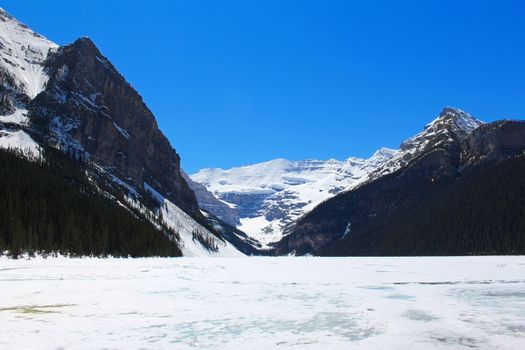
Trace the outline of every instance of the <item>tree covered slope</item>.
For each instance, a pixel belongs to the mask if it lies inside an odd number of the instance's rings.
[[[159,225],[156,227],[139,212],[133,212],[121,206],[113,199],[107,198],[86,176],[79,164],[56,151],[47,150],[45,160],[30,161],[8,150],[0,150],[0,224],[0,252],[6,252],[14,257],[23,252],[48,254],[53,253],[76,256],[130,256],[134,257],[149,256],[180,256],[181,252],[176,243],[177,233]]]

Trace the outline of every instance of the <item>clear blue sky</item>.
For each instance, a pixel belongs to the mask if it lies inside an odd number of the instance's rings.
[[[525,6],[522,1],[453,0],[449,1],[306,1],[302,0],[174,1],[91,0],[87,1],[37,1],[3,0],[0,5],[13,15],[58,44],[66,44],[81,36],[88,35],[143,97],[156,116],[161,128],[181,155],[183,167],[190,173],[204,167],[230,167],[282,157],[289,159],[367,157],[381,146],[397,147],[402,140],[419,131],[446,105],[459,107],[486,121],[504,118],[524,119],[525,113]]]

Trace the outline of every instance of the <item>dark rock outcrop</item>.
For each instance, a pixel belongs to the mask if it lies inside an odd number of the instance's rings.
[[[232,227],[237,227],[240,223],[240,219],[237,210],[229,206],[229,205],[215,197],[205,186],[192,180],[186,173],[182,172],[184,178],[195,194],[195,195],[200,207],[210,213],[219,218]]]
[[[29,115],[37,134],[49,144],[68,153],[74,152],[78,157],[92,159],[123,181],[137,188],[142,188],[146,183],[191,215],[200,216],[195,196],[181,175],[179,156],[159,129],[153,115],[143,101],[141,97],[100,52],[89,38],[81,38],[70,45],[62,47],[50,55],[46,63],[46,68],[50,77],[46,87],[29,105]]]
[[[525,122],[506,120],[502,120],[496,122],[484,125],[474,130],[471,136],[464,139],[461,146],[463,151],[461,155],[463,164],[474,164],[483,160],[496,160],[522,153],[525,149]]]

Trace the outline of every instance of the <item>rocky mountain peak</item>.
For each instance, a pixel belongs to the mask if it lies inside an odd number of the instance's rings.
[[[2,104],[0,107],[0,115],[9,115],[14,113],[18,110],[24,109],[27,102],[43,90],[46,84],[48,78],[44,70],[44,64],[49,52],[57,47],[56,44],[46,39],[15,19],[1,8],[0,13],[0,98]]]
[[[446,107],[442,111],[437,118],[430,123],[426,125],[423,131],[413,137],[406,140],[401,144],[401,150],[413,153],[424,148],[433,147],[441,143],[460,140],[468,135],[483,123],[467,113],[458,108]]]
[[[433,131],[441,129],[447,129],[455,134],[460,137],[468,136],[472,131],[484,123],[475,118],[471,115],[460,109],[452,107],[445,107],[436,119],[425,127],[425,131],[429,129]]]
[[[485,124],[469,114],[460,109],[452,107],[445,107],[434,120],[425,126],[423,131],[404,141],[400,146],[400,151],[385,151],[389,158],[378,167],[370,173],[366,180],[357,184],[359,186],[365,183],[396,171],[409,164],[427,151],[436,147],[445,146],[454,142],[464,139],[480,126]]]
[[[190,214],[199,216],[200,212],[194,195],[182,177],[180,169],[180,157],[160,130],[152,113],[136,90],[132,87],[89,38],[83,37],[50,53],[44,68],[49,77],[44,91],[29,103],[29,116],[34,125],[39,127],[34,131],[47,143],[54,147],[94,161],[109,173],[133,188],[140,189],[148,186],[158,192]]]
[[[373,162],[379,161],[383,161],[391,158],[397,151],[397,150],[392,149],[384,147],[381,147],[380,149],[375,152],[374,153],[368,160],[369,161],[375,161]]]

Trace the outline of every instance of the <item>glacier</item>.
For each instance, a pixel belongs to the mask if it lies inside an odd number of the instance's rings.
[[[203,169],[190,176],[191,180],[202,185],[218,199],[237,211],[239,218],[237,227],[263,244],[268,245],[281,239],[285,233],[286,228],[293,224],[297,219],[325,200],[366,180],[368,175],[390,159],[397,151],[382,147],[367,159],[352,157],[342,161],[334,159],[324,160],[312,160],[292,161],[280,158],[265,162],[225,170],[216,168]],[[201,207],[207,203],[200,202]]]

